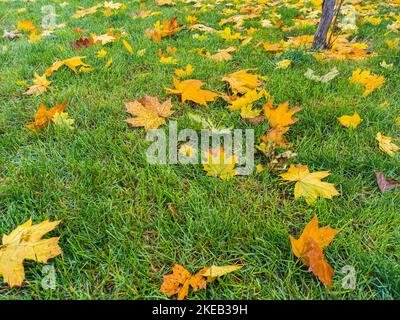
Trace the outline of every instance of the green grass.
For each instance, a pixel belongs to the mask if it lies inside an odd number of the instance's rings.
[[[61,236],[62,256],[49,261],[57,271],[57,290],[45,290],[41,287],[42,265],[31,261],[25,262],[26,280],[22,288],[0,288],[0,298],[6,299],[166,299],[159,289],[163,279],[175,263],[180,263],[193,273],[207,265],[244,264],[244,269],[219,279],[203,290],[189,295],[189,299],[400,299],[400,214],[398,190],[381,194],[377,188],[374,172],[379,170],[389,177],[399,178],[399,156],[391,158],[379,150],[375,138],[377,131],[399,139],[399,128],[394,121],[400,114],[400,51],[389,51],[383,42],[393,34],[384,36],[388,20],[377,26],[366,24],[360,25],[358,41],[366,41],[379,56],[359,62],[349,61],[319,63],[305,51],[289,51],[282,56],[292,60],[292,66],[285,70],[274,69],[277,58],[252,45],[260,41],[276,41],[289,35],[313,33],[314,29],[302,29],[284,33],[276,28],[259,30],[250,46],[239,47],[232,61],[216,63],[193,52],[195,47],[204,47],[211,52],[230,46],[215,34],[201,42],[192,38],[193,33],[185,30],[156,44],[144,36],[145,30],[163,17],[178,16],[182,23],[188,14],[196,15],[201,23],[220,30],[219,21],[227,16],[222,14],[223,2],[214,9],[192,13],[193,6],[179,2],[176,7],[159,7],[152,1],[142,1],[147,7],[140,10],[139,3],[123,0],[128,9],[110,17],[104,17],[101,12],[78,19],[70,18],[80,5],[88,8],[97,1],[72,1],[63,8],[54,0],[58,23],[67,23],[66,27],[55,32],[56,37],[29,44],[26,38],[14,41],[0,40],[0,179],[0,234],[7,234],[31,216],[36,223],[46,219],[62,219],[62,224],[50,235]],[[222,92],[226,87],[220,77],[243,68],[258,68],[257,73],[268,76],[266,87],[278,103],[290,100],[291,106],[301,105],[300,120],[292,127],[287,136],[298,156],[295,161],[308,165],[311,171],[329,170],[332,174],[326,180],[335,184],[341,194],[332,200],[320,199],[310,207],[302,199],[294,200],[293,185],[283,182],[276,174],[266,171],[225,181],[208,177],[199,165],[149,165],[145,157],[145,130],[129,128],[125,122],[124,103],[147,94],[166,99],[165,87],[171,87],[174,66],[159,64],[157,49],[175,46],[180,67],[189,63],[195,68],[193,78],[205,81],[207,89]],[[330,290],[323,286],[292,253],[288,235],[299,236],[306,223],[317,214],[321,224],[342,230],[324,253],[335,271],[334,282]],[[146,49],[146,56],[129,55],[120,41],[103,47],[114,62],[109,69],[103,68],[106,60],[95,57],[100,45],[77,51],[68,44],[78,38],[72,31],[75,26],[101,35],[111,27],[124,29],[134,50]],[[51,90],[37,97],[22,95],[26,88],[15,83],[22,80],[29,81],[35,72],[41,73],[55,61],[79,55],[86,56],[85,61],[95,68],[94,72],[75,74],[64,68],[51,76]],[[62,131],[49,127],[36,134],[23,126],[31,121],[40,101],[52,106],[66,99],[70,102],[66,110],[76,121],[76,131]],[[185,113],[192,111],[209,118],[221,127],[254,128],[242,122],[238,114],[225,109],[226,103],[220,99],[206,107],[196,106],[183,109],[178,97],[172,96],[175,112],[173,116],[183,128],[188,122]],[[0,1],[0,24],[9,31],[20,19],[32,20],[40,26],[41,7],[49,1],[38,0],[33,3]],[[347,80],[356,68],[368,69],[387,78],[384,86],[365,98],[361,97],[362,89]],[[341,74],[328,85],[308,81],[303,74],[309,67],[323,74],[335,65]],[[357,272],[356,290],[343,290],[341,267],[353,265]],[[364,120],[357,129],[350,131],[341,127],[336,118],[356,111]],[[133,20],[129,13],[141,10],[161,11],[162,15]],[[279,12],[287,22],[298,16],[295,9],[280,8]],[[259,27],[257,21],[271,16],[267,10],[260,18],[248,21],[243,25]],[[383,59],[396,65],[390,72],[378,65]],[[255,129],[258,137],[268,129],[267,123]],[[386,99],[391,106],[386,109],[378,107]],[[19,14],[16,10],[25,6],[27,11]],[[256,155],[256,163],[260,163],[262,156]]]

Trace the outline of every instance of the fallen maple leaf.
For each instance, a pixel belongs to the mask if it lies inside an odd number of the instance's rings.
[[[24,260],[34,260],[45,264],[48,260],[57,256],[62,252],[58,244],[59,238],[57,237],[46,239],[41,239],[45,234],[56,228],[60,221],[50,222],[47,220],[35,225],[32,225],[32,220],[28,220],[27,222],[19,226],[8,235],[3,235],[2,245],[0,247],[0,273],[4,279],[3,281],[11,287],[21,286],[25,277],[24,268],[23,264]]]
[[[262,81],[260,80],[260,76],[256,74],[251,74],[247,72],[255,69],[245,69],[235,72],[223,77],[222,80],[228,82],[231,88],[233,93],[239,93],[243,94],[249,91],[257,88],[262,85]]]
[[[393,137],[385,136],[379,132],[378,132],[376,136],[376,140],[378,141],[379,145],[379,149],[387,154],[392,157],[396,154],[399,149],[400,151],[400,147],[393,143],[392,142]]]
[[[192,79],[181,81],[173,77],[173,82],[175,87],[174,89],[166,88],[167,92],[175,94],[180,94],[182,103],[188,100],[203,105],[207,106],[207,102],[214,101],[218,95],[212,91],[200,89],[205,83],[199,80]]]
[[[175,69],[175,75],[179,78],[191,75],[193,72],[193,67],[189,64],[188,64],[185,69]]]
[[[399,181],[392,179],[387,179],[385,178],[383,173],[379,172],[375,172],[376,176],[377,182],[379,189],[381,192],[385,192],[400,185],[400,181]]]
[[[207,176],[218,177],[223,180],[229,180],[234,177],[237,173],[235,167],[238,162],[237,156],[233,155],[227,156],[223,148],[221,147],[216,147],[205,152],[204,155],[203,169],[207,172]]]
[[[84,9],[79,10],[71,17],[76,19],[83,17],[87,15],[96,13],[99,8],[103,6],[103,5],[98,3],[94,6]]]
[[[217,31],[217,32],[221,37],[222,38],[226,41],[240,40],[242,39],[242,35],[239,33],[232,33],[231,29],[230,27],[226,27],[225,29],[221,31]]]
[[[24,20],[22,21],[18,20],[17,24],[17,28],[18,30],[31,32],[37,29],[36,26],[34,26],[32,21],[30,20]]]
[[[155,129],[159,127],[160,125],[165,124],[165,118],[169,117],[175,112],[171,110],[171,100],[168,100],[161,104],[158,99],[158,98],[150,96],[145,96],[141,99],[130,102],[125,103],[126,111],[129,113],[136,116],[135,118],[131,118],[124,120],[129,124],[134,127],[144,126],[145,130]]]
[[[251,104],[260,99],[263,97],[269,97],[269,95],[264,89],[257,92],[257,90],[250,90],[248,91],[243,95],[239,97],[235,96],[231,97],[227,97],[227,101],[231,103],[228,107],[228,109],[232,111],[236,110],[240,110],[244,107]]]
[[[330,175],[329,171],[325,171],[317,172],[310,173],[307,165],[298,164],[296,167],[292,163],[287,172],[280,175],[284,180],[289,181],[296,181],[294,192],[295,198],[304,197],[307,203],[312,204],[320,196],[327,199],[331,199],[333,196],[340,195],[332,183],[323,182],[320,180]]]
[[[357,128],[357,127],[362,121],[362,120],[357,112],[356,112],[351,116],[345,115],[338,118],[339,122],[344,126],[348,128]]]
[[[273,127],[269,130],[267,134],[260,137],[260,140],[264,142],[268,142],[280,147],[284,148],[289,146],[289,144],[284,135],[284,134],[288,132],[289,128],[290,127],[283,127],[279,126],[277,127]]]
[[[85,58],[85,56],[76,56],[68,59],[62,60],[58,60],[53,63],[53,65],[46,70],[45,73],[46,76],[50,76],[53,73],[59,69],[64,65],[68,67],[76,73],[77,73],[82,70],[85,70],[90,69],[90,65],[86,64],[81,60]]]
[[[277,127],[284,127],[289,126],[293,124],[299,120],[298,118],[292,118],[293,115],[303,109],[301,107],[297,107],[289,110],[289,102],[287,102],[280,104],[276,108],[272,108],[274,100],[272,98],[268,103],[264,105],[264,113],[267,118],[269,122],[270,127],[274,128]]]
[[[240,116],[245,119],[253,119],[258,118],[259,114],[260,116],[261,110],[259,109],[253,108],[253,105],[251,104],[247,104],[241,108]]]
[[[190,285],[194,292],[198,291],[200,289],[205,289],[208,281],[209,282],[213,281],[216,277],[219,277],[242,268],[242,266],[237,266],[233,265],[229,266],[212,266],[204,268],[199,271],[194,275],[190,275],[192,274],[182,266],[176,263],[172,270],[172,274],[164,275],[164,280],[159,291],[170,296],[177,294],[177,299],[182,300],[186,297],[189,292]]]
[[[37,96],[46,91],[49,87],[51,83],[51,81],[48,81],[45,74],[41,76],[40,76],[36,73],[35,73],[33,81],[34,85],[29,87],[27,91],[23,94],[28,95],[34,94]]]
[[[87,64],[82,61],[85,57],[86,56],[77,56],[64,60],[63,59],[63,64],[70,68],[72,70],[76,73],[77,73],[77,69],[78,67],[78,72],[81,67],[89,67],[91,66]]]
[[[93,36],[94,43],[99,43],[103,45],[107,44],[108,43],[113,42],[117,39],[114,36],[107,33],[102,35],[97,36]]]
[[[26,125],[28,128],[35,131],[40,129],[44,127],[48,124],[53,122],[54,116],[57,113],[61,113],[64,111],[66,104],[67,106],[67,101],[65,101],[49,109],[46,108],[43,102],[41,102],[37,111],[35,114],[34,118],[34,122],[31,124]]]
[[[236,48],[232,46],[225,49],[219,50],[218,51],[216,54],[211,55],[207,55],[207,57],[216,62],[227,61],[232,60],[232,55],[230,54],[236,50]]]
[[[365,90],[362,95],[363,97],[367,96],[376,89],[382,86],[385,80],[383,76],[379,76],[371,73],[369,70],[361,71],[361,69],[356,69],[353,73],[351,78],[350,79],[351,82],[360,84],[364,85],[365,89]]]
[[[94,41],[92,37],[82,37],[69,44],[74,48],[74,49],[79,50],[83,48],[86,48],[90,46],[94,45]]]
[[[324,257],[323,249],[329,245],[339,231],[328,227],[318,228],[318,219],[316,215],[305,227],[301,236],[297,240],[290,235],[290,240],[292,249],[296,257],[300,258],[303,263],[309,267],[309,271],[313,272],[315,276],[317,276],[324,285],[331,287],[332,283],[333,270]]]
[[[170,296],[178,294],[177,300],[183,300],[187,295],[189,291],[189,286],[191,285],[195,292],[196,291],[201,288],[206,288],[206,280],[197,274],[193,276],[183,266],[176,264],[173,268],[173,273],[168,275],[164,275],[164,281],[160,288],[160,292],[164,293]]]
[[[169,19],[169,21],[163,18],[162,23],[158,22],[155,25],[154,29],[152,29],[148,28],[145,33],[146,36],[152,40],[158,42],[159,40],[160,42],[163,37],[166,37],[174,34],[183,29],[184,27],[183,25],[179,25],[178,20],[176,17]]]

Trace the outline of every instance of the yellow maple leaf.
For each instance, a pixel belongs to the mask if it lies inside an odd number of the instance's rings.
[[[256,74],[251,74],[247,72],[254,69],[245,69],[230,74],[222,78],[222,80],[228,82],[234,94],[235,93],[239,93],[243,94],[250,90],[256,89],[262,85],[262,81],[260,80],[260,76]]]
[[[36,28],[35,30],[32,30],[29,35],[28,40],[31,42],[35,42],[41,40],[43,38],[43,34],[37,32]]]
[[[77,68],[85,67],[89,67],[91,66],[87,64],[82,61],[85,57],[86,56],[77,56],[64,60],[63,59],[63,64],[70,68],[72,70],[76,73],[77,73]],[[79,72],[79,69],[78,70]]]
[[[394,138],[387,136],[385,136],[379,132],[378,132],[376,136],[376,140],[378,141],[380,150],[386,153],[392,157],[400,150],[400,147],[393,143],[392,140]]]
[[[179,77],[183,77],[191,75],[193,72],[193,67],[189,64],[188,64],[185,69],[175,69],[175,71],[174,71],[176,76]]]
[[[296,257],[300,258],[303,263],[309,267],[309,271],[313,272],[321,281],[325,285],[331,288],[332,282],[333,270],[324,257],[323,253],[323,249],[329,245],[339,231],[328,227],[318,228],[318,219],[316,215],[305,227],[299,239],[296,239],[290,236],[290,240],[293,251]]]
[[[277,43],[273,43],[265,42],[263,45],[264,50],[268,52],[278,53],[282,51],[283,50],[283,46],[282,42]]]
[[[240,110],[244,107],[255,102],[263,97],[267,97],[270,95],[264,89],[257,92],[257,90],[250,90],[248,91],[243,95],[235,99],[229,99],[230,104],[227,108],[232,111],[236,110]]]
[[[106,56],[107,55],[107,51],[103,49],[101,49],[101,50],[97,52],[97,56],[98,58],[102,58]]]
[[[261,111],[261,110],[253,108],[253,105],[251,104],[247,104],[241,108],[240,116],[245,119],[253,119],[260,115]]]
[[[53,121],[54,125],[59,127],[62,128],[66,128],[70,130],[74,130],[74,126],[75,120],[69,117],[69,114],[65,112],[57,112],[54,114]]]
[[[226,27],[223,31],[219,31],[217,32],[223,39],[227,41],[240,40],[242,39],[242,37],[240,33],[232,33],[231,29],[230,27]]]
[[[50,76],[51,75],[61,67],[64,65],[64,61],[63,61],[58,60],[54,62],[52,66],[46,69],[45,74],[46,76]]]
[[[67,101],[65,101],[49,109],[47,109],[43,102],[41,102],[37,111],[35,114],[33,123],[26,125],[29,129],[34,130],[34,131],[39,130],[44,127],[48,124],[53,122],[55,113],[61,113],[64,111],[66,104],[67,106]]]
[[[62,60],[58,60],[53,63],[53,65],[46,70],[45,73],[46,76],[49,76],[56,71],[61,67],[65,65],[66,66],[68,67],[76,73],[78,73],[82,69],[88,71],[86,70],[90,68],[90,65],[86,64],[81,60],[85,58],[85,56],[76,56],[68,59]]]
[[[293,124],[299,120],[298,118],[292,118],[293,115],[301,110],[303,108],[297,107],[289,109],[289,102],[287,102],[280,104],[276,108],[272,108],[274,100],[272,98],[268,103],[264,105],[264,113],[267,118],[269,122],[270,127],[274,128],[277,127],[284,127],[289,126]]]
[[[227,156],[224,151],[222,147],[216,147],[205,152],[204,156],[205,160],[203,164],[203,168],[207,173],[208,176],[217,177],[221,178],[223,180],[229,180],[234,177],[237,173],[235,167],[238,162],[237,156],[233,155]]]
[[[356,112],[351,116],[345,115],[338,118],[339,122],[344,126],[348,128],[357,128],[357,127],[362,121],[362,120],[357,112]]]
[[[320,196],[327,199],[331,199],[333,196],[340,195],[332,183],[323,182],[320,180],[330,175],[329,171],[313,172],[314,173],[309,172],[307,165],[298,164],[296,167],[292,163],[287,172],[280,175],[284,180],[289,181],[296,181],[294,192],[295,198],[304,197],[307,203],[312,204]]]
[[[24,260],[34,260],[45,264],[48,260],[57,256],[62,252],[58,244],[59,238],[55,237],[47,239],[41,239],[45,234],[56,228],[60,221],[50,222],[47,220],[35,225],[32,225],[32,220],[28,220],[27,222],[19,226],[8,235],[3,235],[2,245],[0,247],[0,273],[3,277],[5,282],[11,287],[21,286],[25,277],[24,268],[23,264]]]
[[[215,99],[219,95],[211,91],[207,90],[200,89],[205,83],[199,80],[192,79],[181,81],[173,77],[173,82],[175,87],[174,89],[166,88],[167,92],[175,94],[181,94],[181,101],[184,102],[188,100],[203,105],[207,106],[207,102],[216,100]]]
[[[87,15],[96,13],[99,8],[103,6],[103,5],[98,3],[94,6],[84,9],[78,10],[73,16],[72,14],[72,18],[76,18],[75,19],[83,17]]]
[[[212,55],[208,54],[207,57],[212,60],[216,62],[227,61],[232,60],[232,55],[230,54],[236,50],[236,48],[234,47],[228,47],[228,48],[220,50],[215,54]]]
[[[373,74],[368,70],[363,71],[360,69],[356,69],[353,73],[351,78],[349,78],[351,82],[360,84],[364,85],[365,89],[365,90],[362,95],[363,97],[367,96],[371,93],[376,89],[382,86],[385,80],[383,76],[380,76]]]
[[[137,117],[126,119],[125,121],[132,126],[135,127],[143,126],[146,130],[155,129],[159,127],[160,125],[165,124],[165,118],[169,117],[175,112],[171,110],[172,105],[170,100],[165,101],[161,104],[158,99],[158,98],[150,96],[145,96],[141,99],[130,102],[125,103],[126,111],[129,113]]]
[[[111,42],[115,41],[117,39],[113,36],[108,34],[102,34],[104,35],[94,36],[93,35],[93,39],[94,43],[102,43],[100,44],[104,45]]]
[[[37,96],[46,91],[49,87],[51,83],[51,81],[48,81],[45,74],[41,76],[39,76],[36,72],[34,76],[33,83],[34,85],[29,87],[28,90],[23,94],[29,95],[34,94]]]

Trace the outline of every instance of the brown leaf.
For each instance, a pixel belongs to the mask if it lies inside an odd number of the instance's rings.
[[[383,173],[379,172],[375,172],[376,176],[377,182],[379,189],[381,192],[385,192],[400,185],[400,181],[399,181],[392,179],[387,179],[385,178]]]
[[[79,50],[83,48],[86,48],[93,45],[94,43],[94,41],[92,37],[82,37],[71,43],[70,44],[74,49]]]

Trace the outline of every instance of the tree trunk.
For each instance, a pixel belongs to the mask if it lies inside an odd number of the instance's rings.
[[[315,50],[326,49],[327,45],[326,41],[328,32],[334,16],[335,0],[324,0],[322,7],[322,13],[318,28],[315,34],[312,46],[312,49]]]

